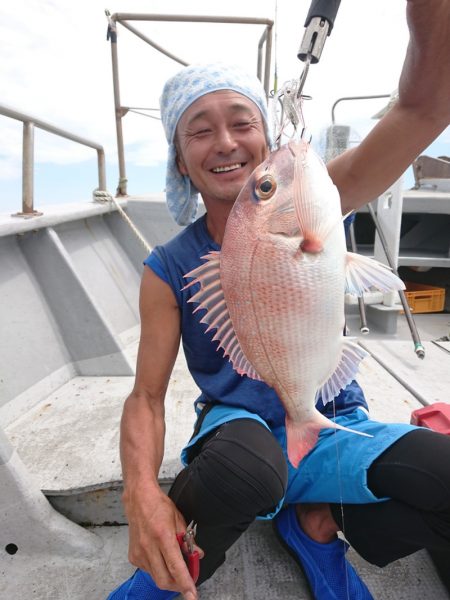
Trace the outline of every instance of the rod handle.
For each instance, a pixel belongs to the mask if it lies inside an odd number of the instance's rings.
[[[329,36],[333,27],[335,18],[337,14],[340,4],[340,0],[312,0],[308,14],[304,26],[307,28],[311,21],[315,17],[319,17],[324,19],[329,22],[328,34]]]

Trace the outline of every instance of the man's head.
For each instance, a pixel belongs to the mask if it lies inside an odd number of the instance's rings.
[[[226,191],[228,200],[235,199],[237,193],[255,167],[264,159],[270,139],[265,92],[256,76],[249,75],[239,67],[220,64],[194,65],[184,69],[167,81],[160,100],[161,116],[169,145],[166,182],[166,194],[168,206],[177,223],[185,225],[194,220],[197,210],[197,186],[203,196],[220,197],[221,191]]]

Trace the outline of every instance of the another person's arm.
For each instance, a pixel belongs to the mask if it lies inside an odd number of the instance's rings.
[[[178,350],[180,339],[180,314],[173,292],[152,270],[145,266],[140,291],[141,335],[138,355],[136,379],[134,389],[126,401],[122,417],[120,447],[124,481],[123,501],[129,524],[129,561],[150,574],[159,588],[180,591],[186,599],[193,600],[197,598],[196,589],[185,564],[176,539],[176,534],[186,530],[186,523],[174,504],[160,488],[158,482],[158,472],[163,459],[165,430],[164,401],[169,379]]]
[[[399,100],[372,130],[359,146],[344,153],[328,163],[329,173],[340,191],[343,215],[372,200],[385,191],[406,169],[413,161],[450,123],[450,0],[407,0],[407,18],[410,31],[410,39],[399,83]]]

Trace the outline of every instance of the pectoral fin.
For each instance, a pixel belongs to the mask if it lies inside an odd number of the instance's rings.
[[[359,296],[368,291],[373,287],[383,292],[396,291],[405,289],[405,286],[401,279],[397,276],[386,266],[370,258],[350,252],[347,252],[346,280],[346,293],[353,294]]]
[[[335,227],[340,226],[341,217],[339,214],[325,218],[320,206],[314,200],[314,195],[311,190],[311,184],[305,168],[305,164],[307,160],[307,153],[311,151],[308,144],[299,145],[289,145],[295,157],[294,167],[293,188],[293,203],[302,241],[301,240],[300,247],[303,252],[313,254],[319,254],[323,250],[325,241]],[[338,193],[336,188],[332,185],[329,192],[336,194],[336,203],[338,200]],[[320,160],[314,153],[312,159]]]
[[[358,371],[360,362],[367,356],[367,352],[354,342],[344,338],[342,345],[342,350],[340,360],[336,369],[329,379],[322,385],[317,394],[321,396],[324,405],[331,401],[348,385],[354,380]]]

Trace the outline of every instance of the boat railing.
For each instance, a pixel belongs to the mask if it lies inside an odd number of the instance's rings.
[[[122,122],[123,117],[133,109],[121,105],[120,96],[117,41],[117,22],[161,53],[184,66],[189,65],[185,61],[163,48],[129,23],[129,21],[152,22],[177,22],[264,25],[264,30],[258,44],[257,65],[257,76],[263,83],[268,98],[269,96],[270,76],[272,45],[272,34],[274,22],[266,18],[257,18],[222,16],[159,14],[120,13],[111,14],[107,9],[105,12],[108,19],[108,33],[107,38],[111,43],[111,49],[116,126],[119,174],[119,181],[117,189],[117,196],[127,196],[127,181],[124,150],[124,144]],[[146,108],[142,110],[156,110]]]
[[[0,114],[4,116],[23,122],[22,169],[22,211],[17,213],[13,216],[28,218],[42,215],[42,213],[34,209],[34,129],[35,127],[85,146],[93,148],[97,152],[98,170],[98,190],[106,192],[106,181],[105,152],[101,145],[35,117],[18,111],[5,105],[0,104]]]

